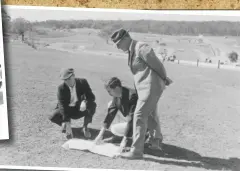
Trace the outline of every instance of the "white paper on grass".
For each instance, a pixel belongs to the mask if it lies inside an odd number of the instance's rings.
[[[94,142],[89,140],[77,139],[70,139],[62,145],[63,148],[68,149],[82,150],[86,151],[86,150],[96,154],[103,155],[109,157],[116,157],[114,156],[118,155],[118,151],[117,153],[119,147],[113,144],[109,143],[103,143],[98,145],[94,144]]]

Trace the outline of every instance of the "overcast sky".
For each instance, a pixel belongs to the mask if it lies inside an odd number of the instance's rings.
[[[228,21],[240,21],[240,13],[239,11],[207,10],[198,10],[194,11],[186,10],[165,10],[153,11],[145,10],[147,11],[139,10],[125,10],[103,9],[65,8],[59,7],[39,7],[9,6],[5,6],[6,10],[12,19],[22,17],[30,21],[42,21],[51,19],[58,20],[66,20],[71,19],[80,20],[84,19],[105,20],[119,20],[117,19],[126,20],[131,20],[150,19],[154,20],[177,21],[217,21],[221,20]]]

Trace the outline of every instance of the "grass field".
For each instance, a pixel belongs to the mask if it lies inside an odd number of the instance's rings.
[[[165,91],[159,105],[159,111],[164,139],[164,150],[168,152],[167,156],[153,157],[149,154],[146,160],[129,161],[121,159],[112,159],[80,151],[65,151],[61,146],[65,141],[60,132],[60,128],[50,123],[48,117],[56,104],[56,89],[59,83],[59,72],[62,67],[74,67],[77,76],[87,78],[97,98],[97,110],[91,127],[96,134],[106,114],[107,102],[111,99],[104,89],[102,80],[112,76],[117,76],[123,80],[125,85],[132,86],[132,78],[125,58],[117,58],[107,55],[98,54],[62,52],[58,50],[43,48],[35,50],[24,44],[13,42],[7,45],[6,70],[7,75],[9,122],[10,126],[10,143],[6,141],[0,144],[0,164],[5,165],[43,166],[56,167],[71,167],[117,169],[171,170],[231,170],[235,164],[239,164],[240,152],[240,127],[239,123],[240,117],[240,78],[238,72],[178,65],[173,63],[165,63],[169,76],[174,80],[174,84]],[[82,121],[74,121],[74,134],[78,137],[82,137],[79,132],[82,125]],[[48,41],[57,42],[56,38]],[[80,37],[75,38],[76,42]]]

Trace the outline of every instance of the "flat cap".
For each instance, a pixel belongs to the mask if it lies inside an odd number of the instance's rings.
[[[60,74],[60,78],[63,80],[65,80],[72,76],[74,73],[74,69],[72,68],[63,68],[62,70],[61,68]]]

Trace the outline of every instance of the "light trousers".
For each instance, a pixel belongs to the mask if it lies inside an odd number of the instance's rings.
[[[143,153],[144,147],[145,135],[148,127],[151,132],[155,131],[155,135],[154,138],[160,138],[162,141],[162,135],[160,125],[158,112],[157,108],[158,102],[161,96],[163,91],[159,92],[161,93],[153,93],[146,101],[138,100],[135,111],[134,115],[133,124],[133,141],[131,151],[134,152],[139,153]],[[152,117],[149,116],[153,115],[152,116]]]

